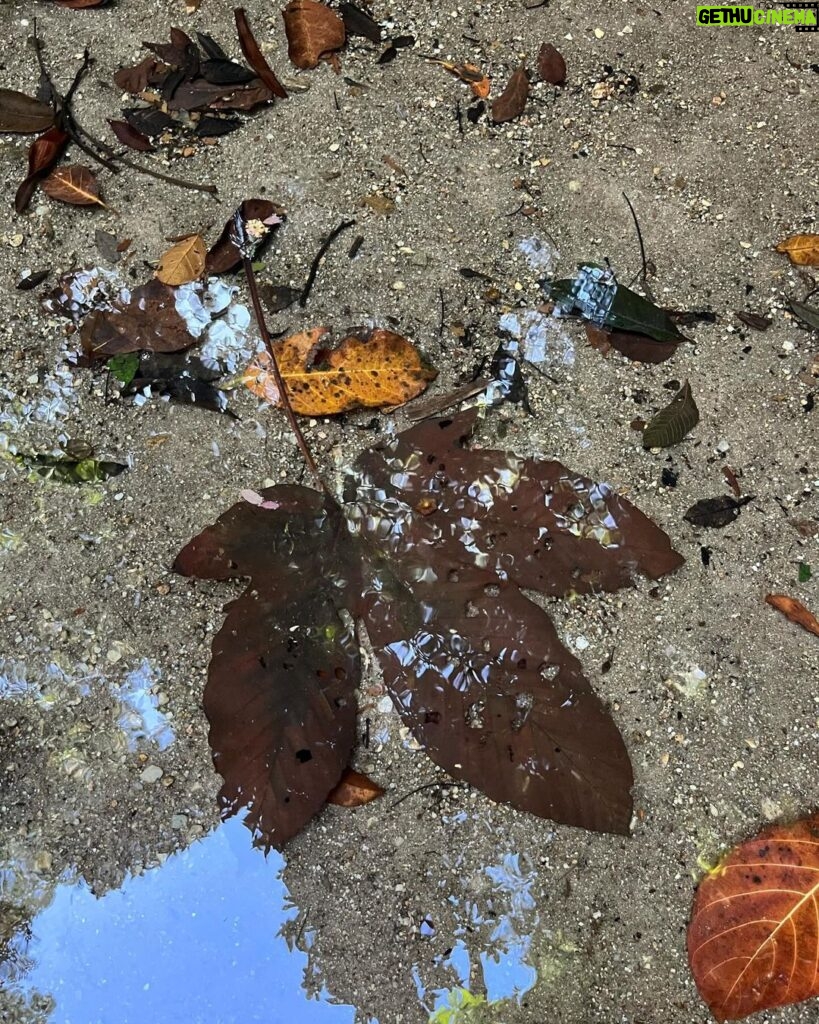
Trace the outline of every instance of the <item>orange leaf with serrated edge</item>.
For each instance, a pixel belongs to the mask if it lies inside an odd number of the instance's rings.
[[[765,599],[767,603],[778,610],[792,622],[799,625],[807,631],[819,636],[819,620],[800,601],[787,595],[781,594],[768,594]]]
[[[402,405],[422,392],[438,373],[425,363],[412,343],[400,335],[382,329],[350,331],[336,348],[328,348],[323,343],[328,334],[326,327],[317,327],[293,335],[275,344],[277,360],[294,411],[302,415],[331,415],[361,407],[373,408]],[[251,391],[274,404],[280,404],[268,353],[261,353],[245,371],[240,379]]]
[[[349,768],[344,773],[339,783],[327,796],[328,803],[347,808],[354,808],[362,806],[382,796],[385,791],[382,787],[363,774]]]
[[[701,996],[719,1021],[740,1019],[758,1011],[797,1002],[819,995],[819,813],[792,825],[771,827],[733,849],[702,881],[697,892],[688,931],[688,952],[692,972]]]
[[[107,206],[99,196],[99,186],[95,177],[89,169],[81,165],[69,165],[55,169],[41,184],[43,191],[51,198],[72,205],[88,206],[93,205]]]
[[[776,246],[776,251],[787,255],[793,264],[805,266],[819,266],[819,234],[796,234],[785,239]]]
[[[201,277],[205,269],[207,250],[204,240],[200,235],[195,234],[182,239],[164,254],[160,259],[156,273],[156,277],[163,283],[170,286],[178,286],[189,283]]]

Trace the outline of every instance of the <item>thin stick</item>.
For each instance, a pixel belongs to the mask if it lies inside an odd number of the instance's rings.
[[[389,809],[393,809],[412,796],[427,789],[438,787],[441,788],[453,788],[460,784],[456,782],[436,781],[416,787],[405,794],[391,805]]]
[[[289,424],[308,467],[325,493],[329,493],[295,417],[279,367],[273,343],[266,325],[251,259],[243,253],[242,263],[251,297],[254,312],[262,339],[270,356],[273,373],[281,404],[285,411]]]
[[[312,263],[309,274],[299,300],[299,305],[304,309],[316,278],[317,272],[322,259],[330,247],[337,236],[342,232],[350,227],[355,225],[356,220],[342,221],[327,237],[320,247],[318,252]]]
[[[644,245],[640,226],[633,206],[628,196],[623,191],[623,196],[630,210],[634,223],[639,244],[642,263],[641,277],[643,284],[645,284],[647,275],[647,263]]]

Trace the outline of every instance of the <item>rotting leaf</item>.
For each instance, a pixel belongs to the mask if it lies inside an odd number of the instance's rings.
[[[244,223],[251,226],[255,232],[268,238],[272,233],[284,220],[286,215],[283,208],[266,199],[249,199],[243,201],[239,209],[240,215]],[[231,238],[234,215],[230,216],[217,241],[207,253],[206,268],[209,274],[218,275],[234,269],[241,261],[241,254]]]
[[[38,181],[50,171],[62,154],[69,140],[68,134],[60,128],[54,126],[33,141],[29,149],[28,164],[28,174],[18,188],[15,198],[15,209],[18,214],[25,211]]]
[[[792,299],[789,304],[791,310],[798,319],[802,321],[805,325],[815,330],[819,330],[819,308],[812,307]]]
[[[201,235],[193,234],[179,241],[161,257],[155,276],[163,283],[170,286],[178,286],[189,283],[198,279],[204,274],[207,251],[205,243]]]
[[[766,603],[777,609],[791,621],[797,624],[807,631],[819,636],[819,620],[800,601],[787,595],[781,594],[768,594],[765,599]]]
[[[544,41],[540,48],[537,61],[538,73],[541,80],[554,85],[560,85],[564,83],[566,78],[566,63],[559,51],[550,43]]]
[[[525,108],[529,93],[529,80],[525,65],[521,65],[511,76],[502,94],[491,103],[491,113],[493,122],[497,124],[507,122],[516,118],[522,114]]]
[[[757,1012],[819,996],[819,930],[816,923],[819,904],[819,813],[791,824],[772,826],[734,848],[701,882],[695,898],[687,939],[689,962],[699,993],[718,1021],[737,1020]]]
[[[343,20],[335,11],[316,0],[290,0],[283,12],[290,61],[300,70],[309,70],[317,67],[322,58],[328,57],[345,45],[346,33]]]
[[[400,335],[382,329],[349,331],[337,347],[327,347],[328,331],[326,327],[316,327],[293,335],[275,344],[277,362],[294,412],[308,416],[333,415],[356,408],[378,408],[402,405],[421,393],[438,374],[424,362],[413,344]],[[250,390],[273,404],[280,404],[269,355],[263,351],[242,374],[241,380]]]
[[[113,301],[111,308],[93,309],[81,324],[80,337],[84,353],[88,359],[99,359],[109,356],[138,351],[175,352],[191,347],[197,340],[189,331],[185,321],[176,310],[176,295],[173,289],[156,279],[125,293],[128,299],[118,298]]]
[[[632,583],[635,572],[658,578],[683,564],[664,533],[625,499],[555,462],[463,446],[476,424],[474,408],[449,419],[425,421],[363,453],[348,477],[341,506],[328,494],[295,485],[274,486],[234,506],[182,550],[174,566],[181,574],[219,580],[252,577],[243,596],[229,605],[223,627],[215,638],[204,699],[215,766],[225,780],[219,798],[224,816],[243,811],[261,846],[282,846],[318,812],[346,769],[356,738],[355,690],[360,680],[360,658],[351,622],[339,612],[363,619],[397,711],[431,758],[451,775],[518,809],[582,827],[626,833],[630,823],[632,773],[625,747],[614,722],[583,676],[579,661],[563,647],[546,612],[522,594],[528,588],[549,596],[617,590]]]
[[[50,274],[50,270],[46,269],[25,274],[19,279],[16,285],[17,290],[28,291],[32,290],[45,281]]]
[[[643,432],[642,443],[645,448],[666,448],[678,443],[699,423],[699,412],[693,397],[689,383],[687,379],[680,391],[665,408],[660,411],[648,424]]]
[[[330,792],[327,797],[327,803],[346,808],[356,808],[365,805],[382,796],[386,790],[365,775],[357,771],[348,768],[337,785]]]
[[[763,315],[744,311],[737,311],[735,314],[738,319],[747,326],[755,330],[762,332],[766,331],[772,324],[771,318]]]
[[[54,124],[54,110],[48,105],[19,91],[2,88],[0,92],[0,132],[27,134],[38,133],[46,130]]]
[[[288,98],[288,93],[270,67],[253,35],[245,10],[241,8],[235,8],[234,15],[238,34],[242,51],[245,57],[260,79],[273,95],[283,99]]]
[[[228,407],[226,393],[214,384],[222,375],[220,371],[206,366],[201,359],[194,357],[180,358],[177,353],[145,353],[139,358],[137,371],[125,388],[125,395],[150,392],[155,395],[168,397],[171,401],[225,414],[235,419],[235,414]]]
[[[739,499],[729,496],[721,496],[712,498],[702,499],[693,504],[685,513],[684,519],[696,527],[723,528],[736,520],[743,506],[750,502],[754,496],[745,496]]]
[[[43,190],[50,198],[70,205],[87,206],[95,205],[106,206],[99,194],[99,186],[96,178],[89,168],[82,165],[68,165],[56,169],[42,181],[41,186]]]
[[[794,265],[805,266],[819,266],[819,234],[796,234],[785,239],[776,246],[776,251],[787,255]]]

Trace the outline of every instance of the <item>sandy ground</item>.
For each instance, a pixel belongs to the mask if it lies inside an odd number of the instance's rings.
[[[11,212],[28,142],[9,135],[2,140],[0,385],[8,416],[0,429],[20,450],[52,450],[60,436],[88,438],[104,456],[131,462],[131,471],[97,488],[31,482],[17,464],[2,463],[0,750],[0,859],[19,884],[0,888],[0,949],[25,945],[27,923],[69,872],[101,895],[211,832],[218,822],[202,697],[210,642],[232,588],[175,578],[168,570],[179,547],[235,500],[240,488],[304,475],[282,419],[243,395],[233,400],[241,421],[165,402],[105,404],[101,377],[71,369],[62,409],[44,423],[20,410],[45,395],[63,361],[64,325],[15,285],[24,267],[60,272],[101,261],[93,239],[97,227],[134,240],[123,273],[142,281],[171,236],[206,229],[210,240],[238,201],[260,193],[286,206],[289,219],[266,256],[269,279],[299,285],[323,236],[343,218],[359,220],[325,260],[307,310],[273,317],[274,331],[326,322],[338,327],[392,317],[441,371],[431,394],[457,387],[495,347],[500,314],[539,303],[538,276],[519,244],[541,238],[568,275],[580,261],[609,259],[625,282],[640,269],[639,251],[623,190],[640,217],[658,302],[717,313],[717,323],[695,325],[671,362],[653,367],[602,356],[570,325],[571,349],[528,375],[533,416],[509,405],[488,416],[480,441],[558,457],[576,470],[613,482],[666,530],[688,563],[659,587],[548,605],[560,632],[615,715],[635,763],[637,813],[631,838],[594,835],[515,813],[463,787],[412,790],[442,777],[373,700],[367,712],[380,741],[358,762],[389,789],[385,798],[357,812],[329,809],[287,848],[284,879],[301,914],[288,927],[294,942],[311,944],[306,984],[384,1024],[426,1022],[437,989],[490,990],[493,953],[519,996],[490,1005],[484,1018],[515,1024],[694,1024],[710,1020],[686,968],[685,926],[700,867],[765,822],[808,812],[816,802],[819,644],[763,604],[766,592],[786,591],[817,607],[816,582],[796,583],[799,561],[819,566],[815,546],[791,522],[819,518],[815,428],[807,376],[818,340],[787,314],[786,296],[804,297],[811,285],[771,248],[783,236],[815,225],[817,37],[788,29],[698,30],[691,5],[554,1],[532,11],[506,0],[473,5],[375,4],[375,13],[417,37],[417,47],[378,67],[376,46],[357,39],[342,56],[344,80],[326,66],[301,76],[289,68],[278,9],[249,0],[249,14],[273,66],[310,89],[252,117],[238,132],[172,166],[174,173],[219,185],[218,198],[185,192],[130,172],[99,175],[111,212],[63,207],[38,194],[24,217]],[[97,62],[75,101],[79,119],[99,135],[122,106],[111,74],[140,58],[140,40],[165,38],[171,24],[208,31],[237,54],[230,5],[208,0],[191,16],[180,3],[120,0],[107,10],[71,12],[44,4],[2,4],[6,42],[0,84],[34,92],[38,73],[25,39],[36,14],[53,73],[65,87],[85,45]],[[537,84],[523,118],[500,127],[456,120],[468,89],[418,53],[479,62],[501,84],[525,55],[531,65],[543,39],[557,44],[570,69],[564,90]],[[690,439],[666,453],[645,452],[630,421],[653,414],[688,377],[702,416]],[[307,437],[329,476],[406,412],[308,423]],[[121,686],[140,665],[176,737],[170,745],[123,739]],[[728,461],[754,499],[725,530],[698,531],[682,519],[696,499],[728,493],[720,469]],[[595,102],[592,94],[606,67],[639,78],[639,91]],[[0,1017],[23,1022],[32,1013],[7,975]],[[815,1004],[759,1016],[788,1024],[816,1020]],[[736,309],[772,315],[768,332],[752,332],[735,319]],[[503,299],[487,303],[485,282],[458,275],[465,265],[492,277]],[[461,978],[445,963],[453,947],[471,954],[471,971]],[[249,986],[241,959],[226,981],[238,1003]],[[386,217],[359,203],[376,192],[395,202]],[[112,998],[104,1022],[137,1021]],[[354,232],[365,237],[358,257],[346,258]],[[470,327],[468,348],[450,328],[459,321]],[[676,487],[661,486],[664,468],[679,474]]]

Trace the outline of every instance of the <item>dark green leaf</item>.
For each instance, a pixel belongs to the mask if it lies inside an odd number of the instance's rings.
[[[606,326],[647,335],[657,341],[666,342],[680,342],[686,340],[666,311],[658,307],[653,303],[622,285],[618,285],[615,295],[605,322]]]
[[[791,311],[804,323],[815,330],[819,330],[819,309],[807,305],[791,299],[790,304]]]
[[[647,448],[665,448],[678,443],[699,423],[699,412],[693,398],[689,382],[687,380],[675,398],[649,422],[643,433],[643,446]]]
[[[107,367],[110,372],[118,381],[124,385],[128,385],[134,378],[138,369],[140,360],[139,353],[135,352],[125,354],[116,356],[108,361]]]
[[[798,579],[799,583],[806,583],[811,579],[812,573],[810,565],[801,561],[798,570]]]

